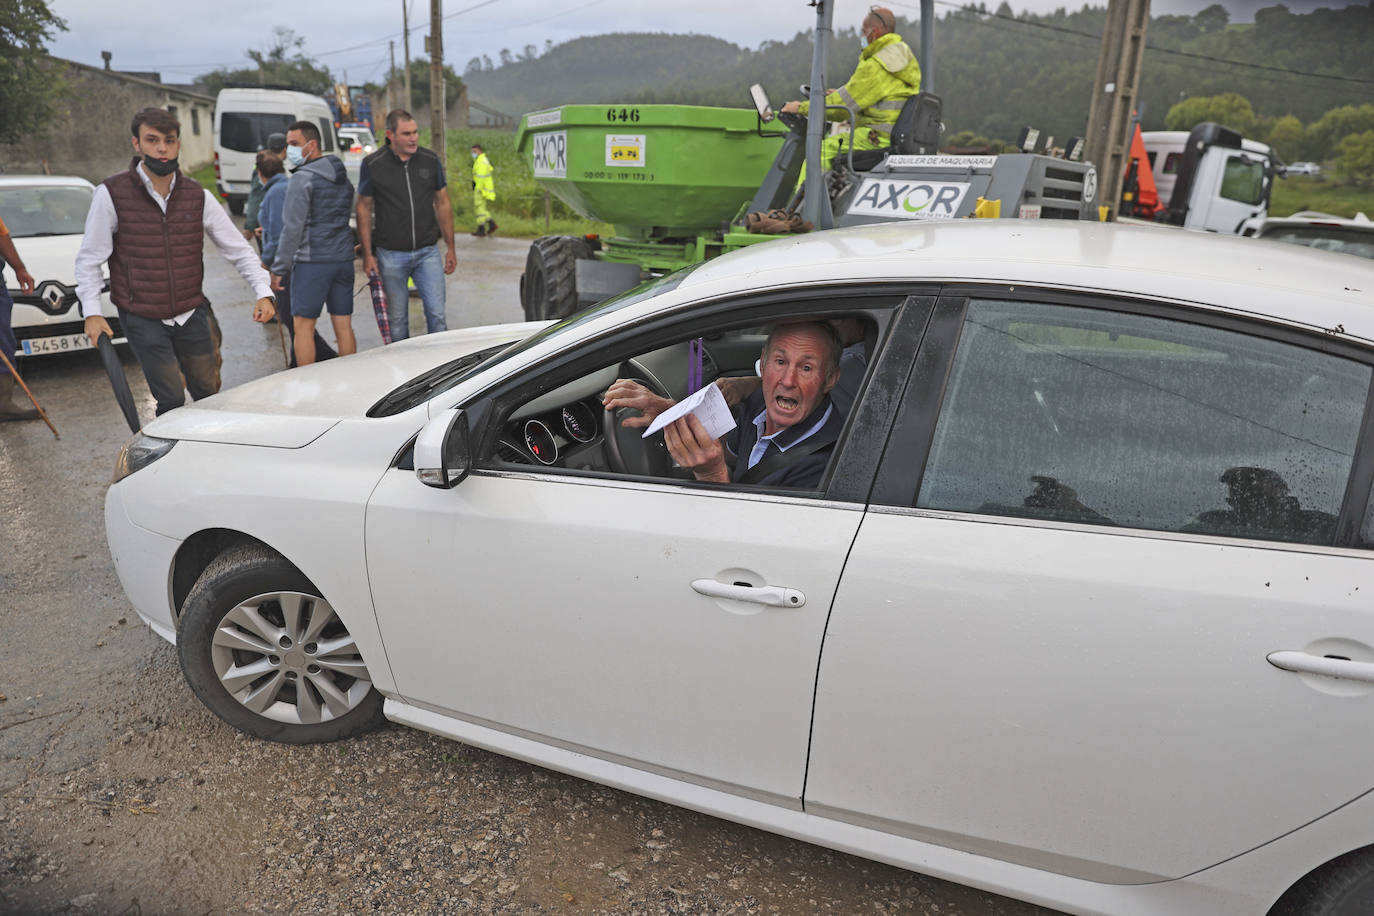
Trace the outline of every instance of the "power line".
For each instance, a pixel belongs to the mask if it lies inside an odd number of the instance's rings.
[[[1146,49],[1160,54],[1181,57],[1206,63],[1260,70],[1288,76],[1297,76],[1374,86],[1374,79],[1370,79],[1312,72],[1235,60],[1158,46],[1147,41]],[[936,4],[981,17],[994,18],[1026,26],[1094,40],[1100,42],[1102,35],[994,12],[986,12],[949,0],[932,0]],[[919,8],[894,1],[892,5],[910,9]],[[987,24],[978,19],[963,20],[980,24]]]

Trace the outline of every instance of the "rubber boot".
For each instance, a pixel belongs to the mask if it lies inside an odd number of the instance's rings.
[[[486,235],[494,235],[498,227],[494,220],[489,218],[486,222]]]
[[[480,223],[471,234],[472,235],[478,237],[484,237],[487,233],[486,223]]]
[[[14,400],[16,385],[13,377],[9,372],[0,373],[0,422],[5,421],[31,420],[39,418],[38,411],[31,407],[26,407]]]

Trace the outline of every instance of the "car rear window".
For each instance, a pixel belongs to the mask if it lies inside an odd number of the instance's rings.
[[[63,187],[16,187],[0,188],[0,217],[14,238],[82,234],[93,195],[91,187]]]
[[[296,120],[291,114],[252,112],[225,112],[221,114],[220,131],[220,144],[229,150],[251,153],[266,148],[268,137],[273,133],[285,133],[289,125]]]
[[[1278,226],[1267,229],[1261,233],[1261,238],[1305,246],[1316,249],[1374,259],[1374,225],[1364,230],[1339,226]]]

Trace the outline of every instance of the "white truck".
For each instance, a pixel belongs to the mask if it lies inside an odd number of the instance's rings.
[[[1237,131],[1206,121],[1187,131],[1149,131],[1141,133],[1157,192],[1160,207],[1148,221],[1225,234],[1251,234],[1253,227],[1266,218],[1274,179],[1278,171],[1278,161],[1272,149],[1265,144],[1242,137]],[[1139,222],[1143,220],[1126,216],[1123,208],[1122,222]]]

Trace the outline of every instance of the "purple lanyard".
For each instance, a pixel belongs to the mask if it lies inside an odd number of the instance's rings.
[[[689,341],[688,394],[694,393],[702,387],[703,354],[702,345],[702,338],[697,338]]]

